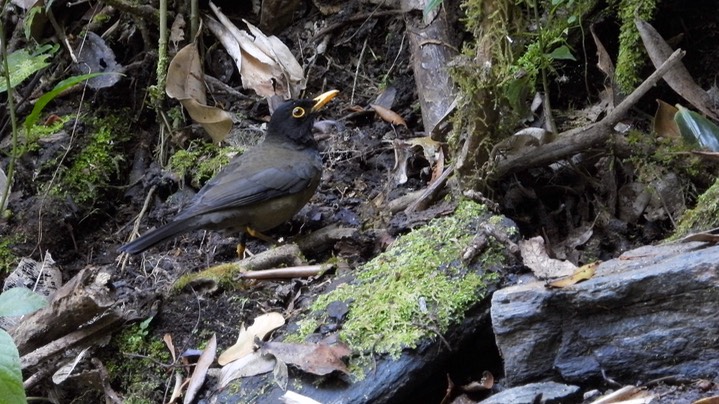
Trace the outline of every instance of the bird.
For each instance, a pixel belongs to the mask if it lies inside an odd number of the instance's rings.
[[[232,233],[241,233],[241,242],[237,253],[243,256],[246,234],[269,241],[262,233],[290,220],[311,198],[319,185],[323,167],[317,143],[312,133],[312,127],[319,110],[338,94],[339,90],[330,90],[312,99],[289,100],[279,105],[271,116],[264,139],[261,143],[234,158],[199,190],[187,207],[169,222],[120,247],[117,252],[132,254],[140,253],[157,244],[184,233],[200,229],[221,230]]]

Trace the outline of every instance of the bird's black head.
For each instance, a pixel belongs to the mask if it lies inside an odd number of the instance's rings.
[[[338,90],[332,90],[321,95],[313,99],[308,99],[290,100],[279,105],[275,110],[269,123],[266,137],[266,141],[280,141],[287,139],[299,145],[308,146],[316,145],[312,132],[312,128],[317,112],[333,98],[338,94]]]

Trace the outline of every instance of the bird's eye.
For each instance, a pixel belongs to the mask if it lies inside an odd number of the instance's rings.
[[[295,118],[302,118],[305,114],[305,109],[301,107],[295,107],[292,111],[292,116]]]

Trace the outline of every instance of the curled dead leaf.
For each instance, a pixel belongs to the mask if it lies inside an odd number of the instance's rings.
[[[577,267],[569,261],[564,261],[556,259],[550,258],[546,251],[543,238],[538,236],[527,240],[523,240],[519,242],[519,247],[524,264],[531,269],[535,276],[541,279],[546,278],[553,278],[563,276],[567,276],[573,273]]]
[[[210,6],[217,19],[207,18],[205,20],[209,27],[235,61],[242,80],[243,87],[254,90],[258,95],[268,97],[279,95],[285,99],[296,98],[305,87],[304,73],[301,66],[287,46],[275,36],[267,36],[259,29],[245,20],[242,21],[247,25],[249,32],[240,29],[227,18],[214,3],[210,2]]]
[[[218,363],[223,366],[244,356],[252,352],[254,348],[254,342],[255,338],[263,339],[269,333],[285,324],[284,318],[280,313],[272,312],[257,317],[249,328],[241,327],[237,342],[222,353],[218,359]]]
[[[399,125],[407,127],[407,125],[405,121],[400,115],[393,111],[378,104],[370,104],[370,106],[377,114],[381,118],[385,121],[393,125]]]
[[[568,277],[552,282],[548,284],[549,287],[558,288],[564,288],[585,280],[591,279],[594,275],[599,262],[596,262],[584,265],[576,270],[573,274]]]
[[[342,358],[350,355],[351,351],[345,344],[337,344],[329,345],[324,343],[308,344],[297,344],[274,342],[261,343],[261,352],[272,355],[280,361],[293,365],[306,372],[321,376],[337,371],[347,374],[350,373]]]
[[[233,123],[231,114],[221,109],[207,105],[204,81],[202,79],[203,75],[200,56],[195,42],[184,47],[178,52],[170,63],[168,70],[165,90],[168,96],[178,100],[188,112],[191,118],[202,126],[215,142],[221,142],[231,130]]]

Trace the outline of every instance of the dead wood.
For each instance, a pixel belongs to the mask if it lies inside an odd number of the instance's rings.
[[[108,285],[109,275],[98,267],[90,267],[82,270],[72,279],[59,289],[48,306],[34,313],[15,328],[10,331],[21,355],[25,355],[46,344],[70,333],[93,320],[111,308],[117,301],[115,294]]]
[[[412,64],[425,133],[428,135],[433,133],[435,128],[445,115],[454,101],[455,95],[454,83],[447,68],[450,62],[458,53],[457,47],[453,43],[452,27],[448,20],[447,12],[442,8],[433,19],[430,12],[429,16],[407,17],[406,26],[410,41],[410,50],[412,57]]]
[[[566,159],[593,146],[597,146],[607,141],[613,133],[613,128],[640,99],[671,69],[679,62],[686,52],[678,48],[663,64],[602,120],[594,124],[574,129],[561,133],[554,142],[528,149],[497,162],[494,170],[491,174],[492,179],[497,180],[517,171],[549,164]]]

